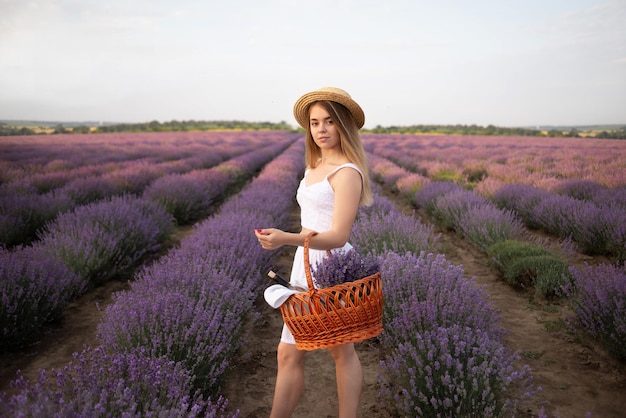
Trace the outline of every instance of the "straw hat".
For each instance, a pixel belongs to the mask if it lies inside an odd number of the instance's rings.
[[[305,94],[298,99],[295,104],[293,110],[295,118],[299,124],[305,129],[309,126],[309,106],[313,103],[319,101],[331,101],[339,103],[346,107],[352,115],[359,129],[363,127],[365,119],[364,113],[360,106],[355,102],[347,92],[341,89],[333,87],[324,87]]]

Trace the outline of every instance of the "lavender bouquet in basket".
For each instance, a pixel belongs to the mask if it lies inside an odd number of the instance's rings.
[[[347,251],[342,250],[335,252],[329,257],[317,263],[312,272],[314,283],[319,288],[331,287],[336,285],[361,279],[379,272],[380,267],[376,257],[371,255],[361,256],[354,248]]]

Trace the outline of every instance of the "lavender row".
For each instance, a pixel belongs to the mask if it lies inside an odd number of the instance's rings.
[[[212,193],[201,190],[201,185],[206,185],[211,176],[218,177],[215,183],[234,180],[233,164],[225,165],[221,171],[207,171],[206,167],[211,167],[230,158],[261,148],[254,142],[236,141],[231,137],[232,144],[214,141],[216,146],[209,148],[210,143],[205,145],[203,152],[185,159],[157,164],[148,163],[145,159],[121,169],[116,169],[102,175],[89,175],[79,169],[80,177],[71,181],[64,186],[41,194],[31,186],[22,187],[13,183],[6,184],[0,187],[0,242],[8,246],[28,243],[36,238],[36,233],[48,222],[55,218],[58,213],[67,212],[75,207],[116,195],[128,193],[139,195],[145,193],[178,213],[173,213],[180,223],[187,223],[204,215],[208,206],[212,203],[212,198],[205,198]],[[181,194],[186,195],[194,205],[191,210],[195,211],[191,216],[173,206],[181,205]],[[294,137],[279,134],[276,143],[286,146]],[[55,179],[56,172],[40,173],[45,178]],[[183,173],[193,170],[186,178]],[[169,199],[164,191],[174,196]],[[177,190],[175,186],[182,186],[182,190]],[[262,148],[268,148],[264,143]],[[165,176],[167,180],[160,180]]]
[[[3,334],[2,349],[17,347],[26,342],[50,320],[56,318],[69,301],[78,295],[89,285],[96,285],[130,269],[145,256],[156,252],[173,229],[174,219],[157,198],[168,195],[166,189],[162,195],[150,195],[152,200],[126,195],[111,197],[96,203],[80,206],[69,212],[62,213],[53,221],[47,224],[32,247],[19,247],[12,253],[3,249],[2,253],[7,262],[2,271],[2,310],[1,315]],[[191,194],[179,184],[171,184],[171,191],[180,202],[188,201],[196,203],[200,195],[202,206],[192,206],[195,214],[208,212],[215,200],[224,196],[236,183],[248,178],[285,146],[279,142],[261,151],[246,154],[208,171],[195,194]],[[65,275],[57,266],[62,263],[72,274]]]
[[[543,297],[553,297],[564,293],[580,318],[579,322],[608,347],[617,358],[624,358],[623,343],[626,339],[623,319],[626,315],[626,293],[623,286],[623,269],[617,265],[601,264],[595,268],[588,267],[583,269],[569,268],[559,255],[535,245],[508,239],[493,242],[486,250],[509,283],[532,285]],[[564,213],[580,221],[578,234],[588,232],[591,240],[597,244],[607,240],[606,236],[623,235],[625,220],[617,211],[606,211],[604,217],[596,211],[583,211],[582,207],[593,205],[594,196],[605,195],[608,189],[586,181],[569,181],[560,190],[558,195],[528,186],[517,185],[505,186],[506,195],[510,202],[516,202],[516,214],[538,213],[537,219],[545,218],[548,206],[540,204],[542,198],[560,199],[577,202],[572,206],[579,209]],[[483,199],[452,182],[434,182],[426,180],[413,199],[414,203],[423,206],[427,212],[438,214],[444,221],[449,218],[445,213],[451,209],[450,201],[465,197],[468,202],[474,201],[480,205]],[[383,168],[378,177],[388,188],[413,175],[401,168],[395,168],[393,163],[379,158],[378,165]],[[583,221],[581,215],[594,218],[587,225],[604,224],[603,228],[598,227],[591,233],[582,225]],[[472,210],[458,211],[451,219],[469,218]],[[473,212],[478,220],[486,216],[488,221],[497,217],[486,212]],[[618,207],[624,198],[617,192],[611,199]],[[624,243],[615,253],[623,260]],[[539,226],[529,220],[536,219],[529,216],[524,218],[529,226]],[[567,225],[566,217],[559,221]],[[449,195],[447,199],[441,201],[438,199]],[[612,224],[610,219],[618,222]],[[604,196],[604,201],[610,200]],[[527,282],[531,277],[532,283]]]
[[[625,141],[565,138],[497,137],[484,136],[414,135],[366,134],[363,139],[368,151],[380,155],[413,172],[418,173],[435,181],[445,180],[459,182],[475,187],[486,195],[505,184],[525,184],[552,190],[565,181],[581,179],[591,180],[609,188],[624,187],[623,162],[626,158],[626,145]]]
[[[445,181],[432,181],[411,173],[380,156],[372,155],[374,177],[389,189],[401,191],[416,207],[421,207],[445,228],[452,230],[492,257],[494,264],[502,273],[509,284],[518,287],[534,288],[544,298],[561,297],[561,287],[569,283],[570,277],[567,264],[559,256],[534,244],[527,244],[517,241],[525,236],[527,232],[517,214],[511,210],[499,208],[488,199],[453,182]],[[542,251],[541,258],[536,254],[529,254],[524,248],[528,246],[533,247],[533,252]],[[523,246],[523,251],[518,251]]]
[[[444,181],[432,181],[418,174],[412,173],[390,161],[373,153],[370,157],[374,178],[389,189],[399,191],[409,198],[415,206],[424,208],[426,212],[435,217],[445,228],[453,230],[479,248],[485,251],[492,245],[498,242],[521,237],[524,232],[523,226],[513,211],[499,208],[487,199],[452,182]]]
[[[367,145],[369,150],[398,163],[420,176],[427,176],[430,181],[445,181],[473,187],[483,195],[493,197],[501,209],[513,210],[521,215],[529,228],[542,228],[563,238],[571,237],[586,254],[615,256],[621,261],[626,255],[626,190],[621,162],[626,154],[626,147],[619,141],[581,141],[568,142],[568,148],[559,140],[538,144],[528,139],[514,147],[506,140],[496,143],[490,138],[464,138],[462,143],[450,137],[436,139],[416,136],[376,135],[368,138]],[[495,168],[506,163],[507,171],[512,172],[521,166],[526,172],[513,177],[504,175]],[[510,149],[511,153],[506,158],[497,151]],[[541,155],[543,163],[539,164],[537,160]]]
[[[30,246],[17,248],[12,251],[1,249],[3,262],[0,266],[0,290],[2,303],[0,314],[2,334],[1,350],[15,348],[28,342],[49,321],[57,318],[70,301],[83,292],[88,286],[104,281],[134,265],[140,258],[159,249],[173,227],[173,217],[153,203],[133,196],[118,196],[101,202],[79,207],[75,211],[61,214],[56,220],[48,224],[39,241]]]
[[[185,174],[176,174],[164,176],[154,181],[142,194],[145,199],[156,202],[175,218],[178,224],[187,224],[207,216],[216,202],[222,199],[232,190],[239,188],[265,164],[285,149],[288,144],[278,142],[246,153],[210,169],[200,170],[194,170]]]
[[[595,338],[605,345],[610,352],[618,359],[626,361],[626,266],[600,264],[596,266],[586,265],[580,268],[570,268],[574,279],[572,285],[568,286],[565,290],[569,297],[570,305],[577,316],[573,321],[580,324]]]
[[[564,238],[569,237],[579,246],[584,253],[591,255],[603,255],[612,256],[623,261],[626,257],[626,198],[626,188],[617,189],[599,193],[612,195],[602,201],[610,203],[596,203],[592,200],[585,200],[585,190],[589,190],[588,183],[578,183],[580,187],[568,187],[568,194],[558,194],[532,186],[516,184],[503,186],[493,196],[493,201],[500,207],[515,211],[529,228],[542,229],[550,233]]]
[[[38,188],[42,174],[57,175],[61,181],[66,173],[70,180],[81,174],[86,175],[103,174],[134,163],[145,162],[152,164],[158,164],[183,160],[197,168],[202,167],[213,158],[212,154],[221,154],[224,149],[229,154],[243,152],[267,143],[268,138],[289,137],[288,133],[256,132],[182,132],[160,133],[132,133],[89,135],[71,135],[8,137],[0,138],[0,180],[0,184],[17,182],[23,186],[33,186]]]
[[[21,375],[12,384],[18,394],[9,397],[6,393],[0,394],[0,415],[22,417],[174,417],[224,417],[226,402],[222,399],[212,402],[204,398],[200,392],[193,390],[191,377],[182,364],[171,361],[163,357],[157,358],[138,353],[124,354],[111,353],[102,348],[87,347],[80,353],[74,353],[73,360],[61,369],[40,370],[37,381],[33,383]]]
[[[94,416],[230,416],[225,410],[226,401],[218,396],[219,384],[228,365],[244,345],[243,318],[253,313],[254,297],[263,278],[258,268],[269,265],[271,253],[262,251],[254,239],[253,229],[271,225],[286,226],[293,202],[290,197],[297,186],[297,180],[303,168],[302,159],[303,144],[300,140],[265,168],[258,177],[235,197],[226,202],[219,213],[196,226],[194,233],[154,264],[139,271],[129,291],[114,295],[114,303],[108,307],[98,329],[98,338],[103,348],[85,350],[63,369],[42,375],[39,382],[33,383],[18,378],[19,395],[2,398],[0,410],[12,414],[45,411],[49,414],[73,415],[95,410]]]
[[[183,365],[192,377],[193,386],[214,399],[219,397],[219,389],[229,365],[245,345],[244,319],[252,315],[259,288],[265,279],[263,273],[271,261],[271,253],[262,250],[254,238],[253,229],[274,225],[286,227],[293,202],[291,198],[296,188],[299,175],[303,169],[302,158],[303,144],[300,140],[266,167],[254,181],[222,206],[219,213],[196,226],[193,234],[181,242],[180,247],[171,251],[156,263],[139,272],[129,291],[115,295],[113,304],[108,307],[98,329],[98,339],[103,346],[117,353],[133,353],[140,349],[152,357],[164,357]]]
[[[133,193],[139,195],[147,185],[160,176],[211,167],[225,160],[265,145],[261,138],[250,138],[247,142],[233,137],[226,138],[221,134],[212,133],[185,140],[160,134],[146,135],[125,134],[117,136],[108,136],[101,142],[86,134],[68,137],[69,143],[60,142],[56,137],[45,141],[38,137],[30,141],[20,141],[13,144],[15,150],[7,149],[0,164],[0,196],[26,195],[31,199],[35,199],[40,195],[53,191],[62,196],[67,195],[78,204],[84,204],[114,194]],[[15,152],[26,152],[32,159],[13,161]],[[0,148],[7,148],[7,138],[0,139]]]
[[[448,262],[443,255],[432,254],[437,248],[437,236],[433,235],[432,228],[423,225],[413,217],[399,213],[390,202],[377,194],[374,206],[360,212],[352,239],[358,250],[379,256],[385,298],[384,331],[380,338],[383,359],[381,363],[383,372],[379,377],[381,398],[391,412],[403,416],[499,416],[513,412],[517,401],[514,394],[518,390],[530,397],[530,372],[527,366],[518,371],[514,365],[520,358],[504,346],[498,316],[487,301],[487,294],[475,285],[474,281],[465,279],[463,269]]]

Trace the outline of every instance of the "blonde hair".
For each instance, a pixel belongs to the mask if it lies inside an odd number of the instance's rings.
[[[363,188],[359,204],[367,206],[372,205],[373,199],[371,190],[369,170],[367,157],[362,142],[357,125],[350,111],[344,106],[336,102],[328,101],[319,101],[313,103],[309,106],[309,110],[315,103],[319,104],[328,112],[332,119],[336,123],[339,133],[341,151],[351,163],[355,164],[361,171],[363,180]],[[314,141],[311,131],[310,124],[308,124],[306,129],[305,150],[305,162],[308,167],[313,168],[317,166],[321,158],[321,150]]]

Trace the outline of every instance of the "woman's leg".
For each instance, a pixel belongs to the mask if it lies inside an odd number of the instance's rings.
[[[335,361],[337,386],[339,405],[339,418],[354,418],[357,416],[358,408],[362,387],[362,370],[360,361],[353,344],[348,344],[329,348],[329,351]]]
[[[298,403],[304,387],[304,356],[305,352],[297,349],[295,345],[280,342],[277,351],[277,358],[278,368],[272,409],[270,417],[275,418],[290,417],[295,409]]]

